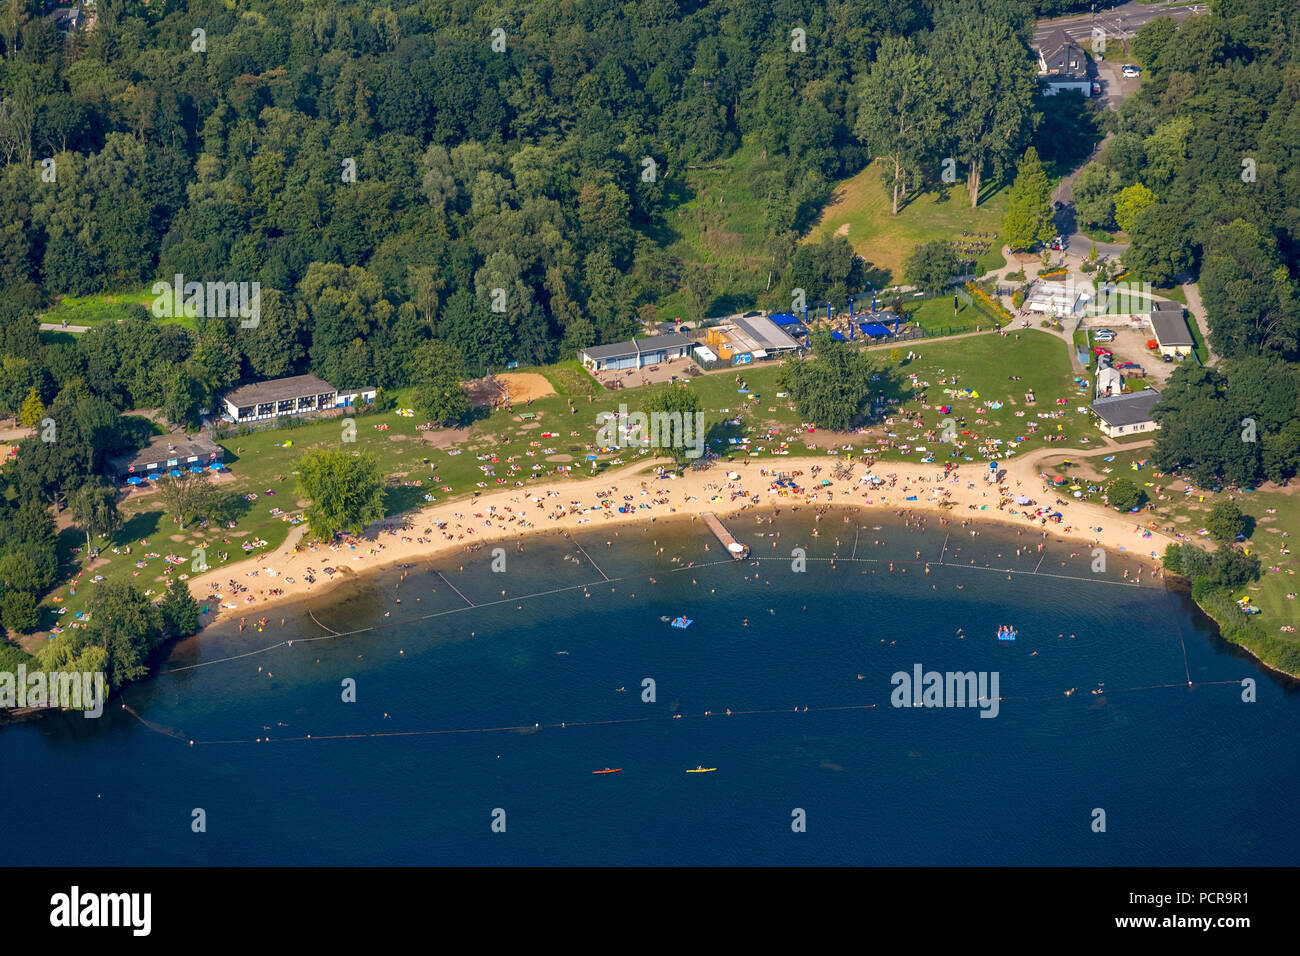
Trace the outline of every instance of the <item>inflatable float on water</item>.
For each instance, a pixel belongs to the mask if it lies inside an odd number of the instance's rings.
[[[998,641],[1015,641],[1017,633],[1016,630],[1008,626],[998,627],[997,635]]]

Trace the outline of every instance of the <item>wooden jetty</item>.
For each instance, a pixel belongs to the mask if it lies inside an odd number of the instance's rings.
[[[741,560],[748,556],[749,550],[748,546],[738,542],[717,517],[714,513],[708,512],[701,516],[708,526],[734,559]],[[740,550],[736,550],[732,545],[739,545]]]

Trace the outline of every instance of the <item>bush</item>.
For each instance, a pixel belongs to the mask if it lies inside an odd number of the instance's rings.
[[[1211,536],[1217,542],[1226,543],[1235,541],[1238,534],[1243,534],[1247,526],[1247,518],[1232,501],[1220,501],[1214,505],[1210,512],[1205,525]]]
[[[1017,289],[1013,294],[1012,299],[1013,306],[1018,309],[1022,307],[1026,298],[1025,290],[1021,289]]]
[[[1111,481],[1106,491],[1106,497],[1109,504],[1120,511],[1130,511],[1134,508],[1139,508],[1146,502],[1147,498],[1145,491],[1126,478],[1118,478]]]

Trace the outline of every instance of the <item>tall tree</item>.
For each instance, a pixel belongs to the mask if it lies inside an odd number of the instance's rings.
[[[193,473],[183,469],[179,477],[165,475],[156,482],[156,492],[167,513],[176,523],[182,532],[188,522],[210,515],[217,506],[218,497],[209,472]]]
[[[1026,151],[1011,189],[1008,208],[1003,224],[1003,237],[1012,250],[1023,251],[1038,243],[1045,243],[1056,234],[1050,197],[1052,188],[1035,148],[1030,146]]]
[[[886,179],[892,182],[892,213],[898,216],[900,195],[905,192],[909,177],[932,146],[941,122],[934,69],[929,57],[910,37],[885,37],[878,48],[875,61],[858,86],[859,109],[855,134],[875,156],[885,158],[893,169],[886,171]]]
[[[459,353],[442,341],[432,340],[420,345],[413,357],[413,378],[416,384],[413,403],[437,425],[450,425],[465,420],[471,409],[469,401],[461,385],[465,372]]]
[[[375,458],[371,454],[351,453],[341,449],[315,448],[305,454],[299,462],[299,493],[310,502],[304,513],[309,529],[318,540],[329,541],[342,532],[359,533],[368,524],[384,516],[383,480]]]
[[[70,498],[69,505],[74,522],[81,527],[86,537],[86,554],[90,555],[93,537],[106,537],[122,526],[122,519],[117,506],[117,489],[104,481],[91,481],[81,486]]]
[[[1031,22],[1028,7],[1014,0],[960,0],[936,8],[936,25],[929,44],[930,55],[939,70],[945,105],[946,125],[954,158],[965,170],[972,209],[978,204],[982,178],[986,168],[1000,178],[1024,149],[1034,123],[1033,105],[1038,86],[1033,56],[1028,45]]]

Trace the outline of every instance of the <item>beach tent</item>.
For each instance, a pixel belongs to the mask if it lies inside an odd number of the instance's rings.
[[[1016,497],[1015,500],[1016,503],[1022,505],[1026,505],[1031,503],[1031,499],[1026,496],[1021,495]]]

